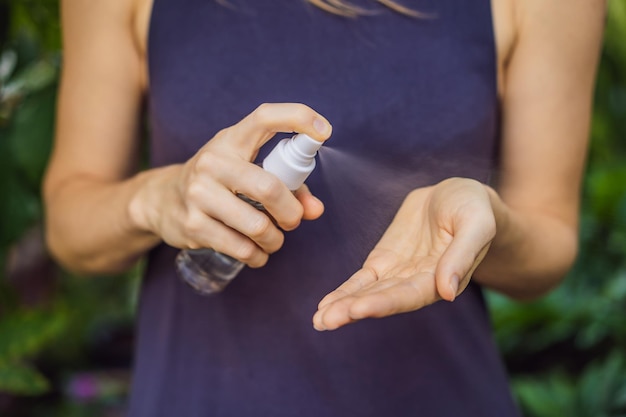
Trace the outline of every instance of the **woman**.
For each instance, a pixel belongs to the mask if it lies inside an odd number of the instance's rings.
[[[366,11],[336,1],[307,3],[297,0],[219,4],[208,0],[63,1],[64,57],[56,142],[45,183],[48,241],[52,253],[68,268],[88,274],[123,271],[150,250],[138,317],[138,339],[130,416],[354,415],[517,416],[490,331],[480,287],[489,287],[519,300],[537,297],[557,285],[575,259],[580,184],[589,127],[591,98],[603,23],[604,1],[509,0],[465,2],[457,0],[419,1],[395,12],[366,1],[356,3]],[[336,158],[329,157],[308,181],[327,208],[305,186],[294,194],[252,162],[276,132],[303,132],[322,142],[332,136],[329,147],[342,150]],[[199,296],[177,278],[173,261],[179,248],[213,248],[250,265],[222,294],[209,298]],[[137,173],[143,102],[147,102],[151,136],[151,169]],[[350,176],[359,159],[340,158],[344,155],[362,154],[375,168],[357,168],[369,177]],[[276,223],[235,196],[238,192],[262,203]],[[396,188],[398,177],[411,178]]]

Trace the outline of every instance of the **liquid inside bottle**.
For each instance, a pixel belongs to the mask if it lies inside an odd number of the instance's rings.
[[[235,278],[245,265],[236,259],[211,249],[197,249],[195,250],[184,250],[179,253],[176,258],[176,265],[181,278],[201,294],[206,295],[221,292],[228,284],[231,280]]]

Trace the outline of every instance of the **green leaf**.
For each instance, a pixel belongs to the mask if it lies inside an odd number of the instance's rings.
[[[27,67],[10,80],[3,88],[4,95],[9,94],[14,94],[18,93],[22,95],[31,94],[44,89],[56,83],[58,74],[58,70],[51,60],[40,59]]]
[[[40,352],[46,344],[61,334],[67,321],[65,316],[61,313],[51,315],[43,311],[30,310],[32,311],[18,312],[5,316],[0,322],[0,336],[0,362],[5,362],[17,360],[32,356]]]
[[[573,382],[568,378],[561,374],[552,374],[552,375],[530,378],[518,378],[513,381],[513,386],[519,403],[524,412],[527,417],[552,417],[563,416],[574,417],[579,415],[575,410],[575,388]]]
[[[46,50],[59,50],[61,43],[59,25],[59,6],[57,0],[11,0],[12,12],[11,21],[13,38],[21,34],[29,37],[38,44],[45,47]]]
[[[54,128],[56,89],[51,87],[38,93],[26,97],[16,111],[8,133],[8,138],[15,165],[27,181],[32,190],[37,191],[50,154],[54,133]]]
[[[46,378],[31,366],[19,363],[10,363],[0,361],[0,392],[5,392],[23,395],[39,395],[49,390],[49,383]]]
[[[0,167],[0,195],[10,197],[6,198],[0,198],[0,229],[2,232],[0,235],[0,247],[6,248],[20,237],[40,216],[41,211],[40,206],[40,200],[38,194],[25,185],[16,174],[15,170],[8,170],[9,174],[5,176],[5,170]],[[0,163],[2,163],[2,157],[0,157]]]
[[[579,409],[583,411],[585,416],[610,416],[621,408],[621,411],[626,411],[621,403],[621,393],[626,387],[626,362],[622,353],[614,352],[610,356],[587,367],[580,380],[578,392],[579,404]]]

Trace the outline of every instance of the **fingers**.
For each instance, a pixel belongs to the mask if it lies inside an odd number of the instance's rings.
[[[250,178],[255,180],[242,182],[246,185],[240,192],[254,199],[263,199],[268,197],[259,198],[257,183],[268,178],[275,183],[274,193],[268,198],[278,200],[278,205],[286,211],[277,214],[284,227],[295,227],[300,221],[302,207],[289,190],[274,177],[257,166],[238,159],[210,152],[206,152],[198,157],[182,187],[181,199],[185,202],[187,220],[182,220],[185,230],[186,246],[210,247],[242,261],[253,267],[263,265],[267,259],[267,254],[275,252],[283,245],[284,237],[268,215],[237,197],[235,188],[241,183],[241,178]]]
[[[436,280],[438,293],[444,300],[453,301],[460,292],[467,286],[469,279],[486,254],[495,235],[496,229],[495,218],[490,210],[470,213],[458,221],[453,239],[441,257],[436,270]]]
[[[326,119],[306,105],[297,103],[267,103],[261,105],[239,123],[218,133],[198,154],[198,164],[219,182],[234,193],[241,193],[252,199],[261,203],[283,230],[293,230],[298,226],[302,218],[314,219],[320,216],[323,211],[323,205],[308,193],[306,188],[296,194],[302,197],[300,204],[289,189],[274,176],[249,163],[262,145],[278,132],[295,132],[304,133],[317,140],[324,141],[331,135],[332,127]]]
[[[296,228],[302,219],[311,220],[319,218],[324,210],[324,205],[320,200],[313,196],[306,185],[301,186],[295,193],[291,191],[277,178],[256,165],[238,161],[226,161],[213,157],[212,161],[206,164],[212,178],[229,190],[231,194],[242,194],[251,199],[260,202],[281,229],[288,231]],[[248,181],[242,181],[242,177],[248,179]],[[212,195],[207,191],[204,195]]]
[[[243,162],[231,161],[229,165],[212,173],[231,195],[242,194],[254,201],[261,203],[280,228],[287,231],[295,229],[300,223],[304,212],[303,206],[286,186],[275,176],[265,171],[256,165]],[[242,182],[242,178],[248,179]]]
[[[284,235],[274,224],[271,218],[265,213],[259,210],[228,191],[223,189],[219,189],[211,196],[220,204],[212,204],[207,206],[205,210],[209,217],[220,220],[227,226],[237,231],[241,234],[249,238],[265,252],[269,254],[278,250],[282,245],[284,241]]]
[[[239,260],[251,267],[261,267],[268,261],[268,254],[247,237],[218,221],[208,217],[204,213],[196,212],[189,215],[184,228],[185,235],[188,242],[187,247],[191,249],[210,248]]]
[[[303,214],[302,218],[305,220],[314,220],[318,218],[323,214],[324,210],[324,206],[322,202],[311,193],[307,185],[305,184],[300,187],[299,189],[294,192],[294,195],[303,207]]]
[[[314,328],[317,330],[332,330],[357,320],[351,316],[350,308],[352,304],[357,299],[354,295],[368,285],[377,281],[377,276],[374,270],[364,268],[358,271],[335,290],[324,297],[318,305],[318,311],[314,314],[313,321]]]
[[[250,160],[258,149],[278,132],[292,132],[305,133],[315,140],[324,141],[328,139],[332,131],[330,123],[322,116],[306,105],[297,103],[267,103],[261,105],[237,124],[223,131],[222,137],[243,159]]]
[[[193,246],[221,248],[223,252],[244,262],[254,266],[265,262],[267,254],[277,251],[284,243],[284,234],[275,226],[274,221],[284,230],[292,230],[298,226],[302,218],[318,218],[323,211],[323,204],[312,195],[306,186],[302,186],[295,195],[290,191],[274,176],[255,165],[243,161],[229,160],[214,156],[209,157],[205,156],[202,160],[200,170],[196,173],[185,194],[185,199],[192,204],[192,210],[197,210],[203,214],[206,222],[204,226],[194,223],[194,236],[189,236]],[[239,233],[226,235],[229,243],[237,246],[232,248],[217,236],[225,236],[223,232],[216,234],[213,230],[219,222]],[[235,193],[240,193],[253,200],[264,202],[267,213],[261,211],[237,197]],[[257,250],[241,241],[247,238],[257,246]],[[241,178],[249,178],[254,180],[241,183]],[[197,229],[202,229],[204,234],[197,233]],[[244,255],[235,253],[240,250]],[[265,252],[264,256],[258,251]]]
[[[280,229],[287,230],[295,229],[303,219],[314,219],[320,216],[324,209],[323,204],[312,195],[305,186],[294,194],[275,176],[251,163],[259,148],[278,132],[303,132],[315,140],[324,141],[330,137],[332,127],[326,119],[306,105],[295,103],[263,104],[238,123],[221,131],[210,140],[168,180],[159,184],[171,192],[164,208],[160,207],[154,221],[150,221],[156,233],[173,246],[192,248],[209,247],[240,260],[251,266],[262,266],[267,260],[268,254],[276,251],[283,245],[284,237]],[[263,205],[266,213],[261,212],[237,198],[238,193]]]
[[[363,266],[358,272],[354,274],[334,291],[330,293],[321,300],[318,305],[318,310],[340,298],[349,295],[355,294],[371,285],[383,277],[394,274],[393,270],[400,262],[399,256],[392,251],[385,249],[379,247],[383,241],[382,239],[369,255]],[[407,276],[411,273],[404,273],[403,276]]]
[[[218,250],[218,246],[225,253],[253,266],[261,266],[267,261],[267,255],[279,250],[284,242],[284,235],[276,226],[268,214],[243,201],[228,190],[217,188],[210,192],[211,199],[220,202],[220,204],[208,204],[200,209],[211,219],[221,219],[222,223],[240,233],[226,235],[223,233],[217,234],[211,231],[204,234],[203,243],[207,246]],[[299,223],[299,217],[295,213],[301,213],[303,209],[305,213],[304,218],[311,219],[319,217],[323,211],[323,204],[311,194],[307,187],[303,186],[297,192],[297,198],[303,202],[301,207],[298,202],[289,192],[291,199],[295,200],[297,209],[288,214],[292,217],[296,215],[292,223]],[[247,247],[243,240],[251,239],[259,248]],[[235,245],[242,254],[238,254],[229,245]],[[210,227],[215,227],[215,223],[211,223]]]
[[[378,318],[416,310],[432,303],[438,299],[433,273],[417,273],[410,277],[395,277],[382,280],[377,280],[370,282],[362,287],[355,283],[351,284],[352,289],[359,288],[353,293],[349,293],[350,287],[332,293],[320,303],[320,308],[313,317],[314,328],[318,330],[333,330],[344,325],[366,318]],[[371,275],[370,271],[360,270],[348,281],[353,281],[354,277],[363,274]],[[372,277],[365,277],[365,281],[357,280],[363,282],[368,281]]]
[[[318,310],[320,310],[329,304],[343,297],[349,296],[356,293],[360,290],[374,282],[378,279],[376,272],[369,268],[363,268],[353,275],[335,290],[324,297],[318,304]]]

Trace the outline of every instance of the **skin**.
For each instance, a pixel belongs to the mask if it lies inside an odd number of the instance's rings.
[[[572,265],[576,255],[580,185],[586,154],[594,79],[602,36],[605,5],[604,0],[493,0],[493,9],[498,61],[498,83],[502,114],[501,174],[496,190],[470,179],[454,178],[411,192],[362,267],[341,286],[322,299],[312,321],[317,330],[331,330],[361,319],[412,311],[441,300],[453,301],[472,280],[518,299],[534,299],[557,285]],[[66,267],[87,274],[124,271],[161,240],[178,248],[212,247],[258,268],[283,244],[283,231],[295,229],[303,219],[315,219],[323,213],[323,205],[304,187],[294,194],[268,173],[250,163],[258,148],[277,132],[301,131],[322,142],[330,137],[332,128],[324,117],[301,103],[263,104],[242,121],[215,134],[188,162],[137,173],[138,135],[142,100],[147,90],[146,41],[151,0],[64,0],[62,6],[65,51],[55,146],[43,188],[47,211],[47,239],[51,252]],[[278,224],[233,195],[239,191],[262,203]]]

